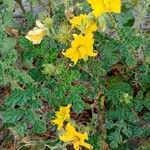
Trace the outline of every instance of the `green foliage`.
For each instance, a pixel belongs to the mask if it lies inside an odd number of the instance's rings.
[[[4,123],[8,124],[8,126],[12,128],[16,133],[20,134],[20,129],[21,131],[21,135],[24,135],[26,130],[28,126],[33,126],[32,131],[38,134],[45,133],[46,131],[46,124],[43,119],[42,115],[43,114],[39,115],[41,106],[42,104],[40,100],[38,99],[37,98],[36,94],[38,94],[35,88],[31,87],[28,87],[28,90],[15,89],[10,97],[7,98],[5,104],[4,103],[5,111],[2,110],[2,119]]]
[[[93,144],[93,149],[96,150],[101,150],[100,143],[100,139],[99,134],[95,134],[94,136],[91,136],[89,141],[92,146]]]
[[[97,31],[94,36],[95,40],[94,47],[99,53],[95,59],[89,58],[87,62],[80,61],[75,67],[70,67],[67,59],[63,58],[61,52],[69,45],[69,41],[66,41],[66,45],[59,43],[56,38],[56,34],[58,34],[62,24],[66,24],[70,27],[64,12],[69,10],[70,7],[76,9],[75,15],[81,12],[90,12],[86,2],[80,1],[80,3],[70,0],[65,3],[60,0],[50,1],[49,15],[53,21],[53,28],[50,28],[50,33],[52,32],[54,36],[45,37],[40,44],[34,45],[23,36],[34,26],[37,16],[31,13],[25,13],[23,17],[25,18],[26,22],[25,26],[19,26],[13,16],[13,7],[16,3],[11,0],[3,0],[0,4],[0,88],[4,86],[10,86],[10,91],[6,97],[2,97],[2,102],[0,106],[0,117],[3,123],[3,128],[8,128],[14,136],[19,138],[28,137],[39,136],[40,141],[36,142],[40,145],[51,148],[48,144],[53,145],[51,149],[60,149],[66,147],[56,139],[55,129],[51,122],[50,118],[54,118],[54,112],[61,106],[65,106],[72,103],[72,108],[75,113],[70,117],[75,117],[75,121],[88,126],[93,118],[97,117],[94,130],[98,130],[97,134],[89,136],[89,142],[94,146],[94,150],[104,149],[100,143],[104,141],[109,148],[113,150],[119,150],[132,149],[132,141],[145,139],[150,136],[149,126],[150,116],[149,112],[150,110],[150,45],[149,30],[148,32],[139,27],[144,18],[148,13],[149,1],[143,0],[130,0],[122,3],[122,14],[108,14],[104,15],[107,22],[107,26],[106,31],[102,32]],[[8,34],[5,30],[9,27],[18,29],[20,35],[16,37]],[[149,148],[149,144],[140,143],[137,145],[133,145],[136,149],[142,150]],[[54,133],[53,138],[55,142],[50,138],[50,142],[45,140],[42,136],[50,133]],[[39,14],[39,17],[44,17],[48,14]],[[38,1],[32,0],[33,4],[37,5]],[[105,127],[101,130],[100,124]],[[86,117],[87,111],[90,115]],[[90,119],[86,123],[83,121]],[[46,11],[48,6],[44,7]],[[78,114],[81,117],[76,117]]]

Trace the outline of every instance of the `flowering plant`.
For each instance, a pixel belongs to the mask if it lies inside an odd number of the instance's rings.
[[[149,134],[150,86],[150,41],[149,14],[150,0],[75,0],[28,0],[24,1],[18,0],[0,0],[0,101],[0,122],[1,126],[0,139],[0,149],[7,149],[22,150],[26,149],[49,150],[79,150],[83,149],[104,150],[116,150],[135,149],[140,150],[149,149]]]

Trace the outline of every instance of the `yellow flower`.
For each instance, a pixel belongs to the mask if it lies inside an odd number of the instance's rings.
[[[94,42],[93,35],[91,34],[84,34],[86,35],[79,34],[81,35],[74,34],[73,37],[74,35],[74,39],[71,43],[71,47],[64,52],[63,53],[64,56],[71,59],[72,62],[73,60],[74,64],[75,65],[78,61],[80,59],[84,59],[86,61],[88,58],[88,56],[93,56],[93,57],[97,55],[97,51],[96,53],[94,52],[93,51],[93,46]]]
[[[116,13],[120,13],[121,9],[121,0],[87,0],[87,1],[91,6],[93,10],[93,14],[97,17],[103,14],[103,13],[107,13],[108,11],[108,13],[112,12]]]
[[[59,136],[60,140],[64,141],[65,142],[71,142],[69,143],[73,144],[74,149],[76,150],[80,150],[81,149],[81,145],[82,146],[90,150],[93,149],[91,145],[85,142],[85,140],[88,140],[88,136],[86,132],[84,133],[77,132],[75,128],[69,123],[66,125],[65,131],[66,130],[64,134]]]
[[[51,122],[55,124],[58,125],[58,130],[60,130],[63,126],[64,121],[68,121],[70,118],[70,110],[71,104],[69,104],[65,107],[61,106],[59,111],[56,112],[56,119],[55,119]]]
[[[32,44],[40,44],[43,38],[46,34],[46,32],[47,28],[38,20],[36,22],[36,26],[38,27],[34,27],[33,30],[30,30],[25,37],[26,38],[32,42],[34,43]]]
[[[79,15],[81,16],[77,16],[71,19],[70,20],[70,24],[71,22],[73,29],[75,27],[81,31],[83,33],[91,33],[97,30],[97,25],[93,18],[90,17],[90,16],[83,14]]]

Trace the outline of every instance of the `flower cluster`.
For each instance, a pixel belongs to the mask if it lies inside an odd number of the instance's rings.
[[[73,35],[74,39],[75,40],[71,42],[71,47],[66,50],[67,51],[62,54],[66,57],[72,59],[70,60],[74,62],[74,66],[78,61],[78,60],[82,59],[86,61],[90,55],[90,57],[95,57],[97,54],[97,52],[94,52],[93,47],[94,41],[93,36],[93,32],[94,32],[98,29],[97,24],[97,17],[101,16],[103,13],[110,12],[120,13],[121,4],[121,0],[87,0],[87,1],[91,6],[93,10],[92,15],[91,14],[85,15],[87,14],[81,14],[78,16],[73,17],[70,21],[72,28],[77,28],[80,32],[80,34],[78,36],[77,34]]]
[[[97,56],[98,52],[94,50],[93,46],[94,44],[94,32],[98,30],[98,26],[99,18],[105,13],[109,13],[113,12],[116,13],[120,13],[121,5],[121,0],[87,0],[92,9],[92,12],[88,14],[81,14],[77,16],[72,15],[72,19],[69,19],[69,23],[71,24],[71,28],[70,33],[73,29],[73,41],[71,41],[70,46],[70,47],[65,50],[62,51],[62,54],[66,57],[70,59],[74,64],[75,65],[78,61],[82,59],[87,62],[88,58],[89,57],[93,57]],[[59,136],[60,140],[73,144],[74,149],[77,150],[81,149],[81,147],[84,147],[88,149],[93,149],[91,148],[93,147],[84,140],[88,140],[88,136],[86,131],[85,133],[78,132],[71,122],[70,114],[70,110],[71,106],[70,104],[65,107],[60,107],[60,110],[56,112],[56,118],[51,122],[56,125],[57,125],[57,129],[59,133]],[[40,44],[45,35],[49,35],[48,28],[46,25],[46,23],[49,27],[49,22],[51,26],[51,19],[50,22],[47,18],[46,22],[41,23],[38,19],[36,22],[36,27],[35,27],[27,33],[26,38],[35,44]],[[67,35],[65,39],[66,42],[66,40],[69,36]],[[63,41],[63,38],[60,38],[60,41]],[[65,34],[64,31],[63,34]],[[52,67],[51,65],[50,68]]]
[[[71,43],[71,47],[62,52],[63,55],[71,60],[74,64],[75,65],[79,60],[83,59],[84,61],[88,60],[88,57],[95,57],[97,54],[98,53],[94,51],[93,46],[94,42],[94,38],[93,34],[98,28],[97,23],[100,17],[105,13],[109,13],[113,12],[116,13],[120,13],[121,9],[121,0],[87,0],[93,11],[91,13],[87,14],[81,14],[78,16],[76,16],[72,15],[72,17],[69,21],[71,25],[72,29],[78,30],[77,34],[73,34],[73,40]],[[31,41],[34,43],[32,44],[39,44],[43,38],[46,34],[47,30],[48,31],[46,27],[38,20],[37,22],[36,20],[36,26],[38,27],[34,27],[33,30],[29,31],[27,34],[26,38]]]
[[[76,130],[74,126],[72,125],[70,117],[70,110],[71,106],[70,104],[66,106],[61,106],[59,111],[57,111],[55,116],[57,117],[53,120],[52,121],[53,124],[57,125],[57,129],[60,133],[59,135],[59,139],[64,142],[69,142],[67,143],[73,144],[74,149],[76,150],[80,150],[82,148],[80,147],[85,147],[90,150],[92,149],[92,146],[86,142],[84,141],[87,140],[88,140],[88,136],[87,132],[82,133],[77,131]],[[66,121],[66,125],[65,123]]]
[[[76,28],[81,32],[78,34],[73,34],[74,39],[71,43],[71,47],[67,49],[66,49],[65,53],[63,50],[63,55],[66,57],[72,59],[70,60],[74,62],[74,66],[78,61],[78,60],[83,59],[85,62],[88,58],[89,57],[95,57],[97,54],[97,52],[94,52],[93,46],[94,42],[93,33],[94,32],[98,29],[97,24],[95,20],[91,15],[82,14],[74,17],[68,21],[72,24],[72,28]]]

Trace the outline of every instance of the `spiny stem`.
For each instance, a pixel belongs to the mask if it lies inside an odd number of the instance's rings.
[[[105,104],[104,106],[106,99],[101,90],[100,90],[98,94],[96,100],[97,98],[98,108],[98,125],[99,129],[98,127],[100,133],[101,133],[100,143],[102,150],[108,150],[109,148],[109,146],[106,141],[107,139],[107,132],[105,126]]]

